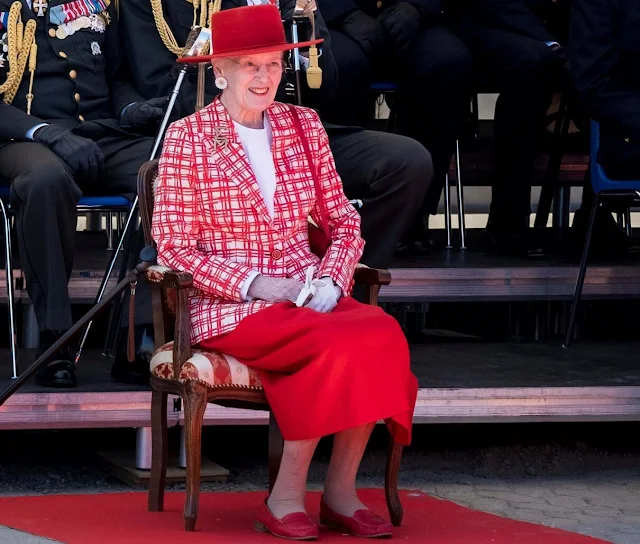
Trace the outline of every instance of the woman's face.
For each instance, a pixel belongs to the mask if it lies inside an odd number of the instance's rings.
[[[227,79],[229,85],[224,91],[225,97],[232,100],[234,106],[244,113],[256,113],[265,111],[273,102],[283,74],[283,57],[281,52],[273,52],[222,59],[213,63],[216,78],[221,75]]]

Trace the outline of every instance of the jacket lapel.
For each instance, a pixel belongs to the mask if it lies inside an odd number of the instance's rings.
[[[211,117],[206,120],[207,125],[202,134],[203,143],[209,150],[212,160],[218,165],[219,169],[230,183],[237,185],[246,199],[266,222],[273,223],[270,216],[251,166],[229,115],[220,100],[216,99],[209,107]]]

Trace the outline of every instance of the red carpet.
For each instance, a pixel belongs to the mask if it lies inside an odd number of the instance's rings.
[[[183,531],[182,512],[185,494],[180,492],[167,493],[164,513],[149,513],[146,509],[146,493],[128,493],[89,495],[54,495],[34,497],[0,498],[0,524],[69,544],[162,544],[203,543],[232,544],[285,542],[268,535],[259,533],[252,529],[252,516],[266,493],[201,493],[200,513],[195,534]],[[405,509],[405,520],[402,527],[396,529],[395,541],[419,544],[602,544],[606,541],[527,523],[514,521],[472,510],[416,492],[405,491],[402,498]],[[362,490],[362,500],[380,513],[385,513],[383,492],[379,490]],[[321,542],[347,542],[346,537],[321,527]],[[309,510],[314,518],[318,510],[319,493],[309,494]]]

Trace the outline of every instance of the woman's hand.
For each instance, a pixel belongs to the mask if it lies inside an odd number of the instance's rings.
[[[337,304],[342,294],[341,289],[335,285],[332,279],[327,277],[312,281],[315,288],[315,292],[310,300],[305,306],[305,307],[321,313],[327,313],[333,310]]]
[[[247,293],[250,298],[263,300],[269,302],[278,302],[289,301],[295,303],[303,287],[303,283],[291,278],[274,278],[258,275],[253,281],[250,286]]]

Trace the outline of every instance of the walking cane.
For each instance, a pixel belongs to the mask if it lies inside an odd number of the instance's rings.
[[[148,268],[156,263],[157,251],[154,247],[149,246],[140,251],[141,262],[126,275],[124,279],[105,296],[101,302],[92,308],[75,324],[39,357],[16,379],[0,394],[0,406],[23,385],[33,375],[42,367],[49,362],[52,355],[68,343],[88,324],[107,307],[109,303],[125,289],[130,288],[130,284],[138,279]]]
[[[136,216],[139,200],[137,194],[134,199],[124,226],[117,246],[114,250],[113,256],[102,280],[95,302],[95,304],[99,304],[102,300],[112,273],[115,266],[116,260],[122,248],[134,218]],[[180,71],[173,89],[171,93],[169,103],[162,122],[153,145],[149,160],[154,160],[157,154],[172,113],[184,79],[189,68],[189,64],[184,64]],[[182,56],[186,56],[196,41],[202,29],[198,25],[190,31],[184,48]],[[76,365],[79,361],[92,324],[92,320],[89,320],[77,350],[75,360]]]

